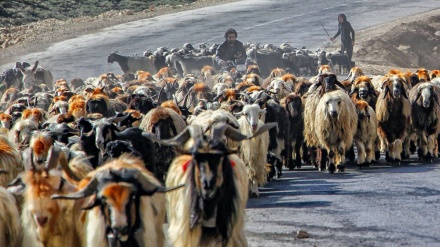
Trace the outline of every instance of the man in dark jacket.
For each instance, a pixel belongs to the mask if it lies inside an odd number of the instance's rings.
[[[351,61],[353,51],[353,47],[355,44],[355,33],[351,25],[347,20],[345,14],[339,14],[338,17],[338,31],[333,38],[330,38],[331,42],[332,41],[341,34],[341,54],[345,54],[344,53],[345,50],[350,61]]]
[[[246,59],[246,52],[243,45],[240,41],[236,40],[237,36],[236,29],[230,28],[225,32],[224,36],[226,40],[217,48],[215,60],[221,67],[225,67],[228,61],[233,61],[237,64],[244,64]]]

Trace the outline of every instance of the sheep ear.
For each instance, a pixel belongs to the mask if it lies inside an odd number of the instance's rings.
[[[34,65],[34,66],[31,71],[34,72],[35,72],[38,66],[39,61],[36,61]]]
[[[404,98],[408,99],[408,97],[405,89],[403,87],[402,90],[402,94]]]

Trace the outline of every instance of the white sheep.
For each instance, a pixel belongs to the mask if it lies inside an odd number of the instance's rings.
[[[334,173],[335,167],[339,171],[344,171],[345,151],[353,144],[353,138],[356,132],[358,119],[355,106],[349,97],[348,94],[340,90],[335,90],[330,92],[325,93],[319,101],[315,113],[315,127],[316,135],[321,147],[327,150],[328,154],[328,169],[330,173]]]

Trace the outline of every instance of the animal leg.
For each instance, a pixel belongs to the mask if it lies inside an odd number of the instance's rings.
[[[250,196],[251,198],[258,197],[259,197],[259,195],[258,184],[256,180],[252,180],[251,183],[250,189],[251,187]]]
[[[356,145],[358,154],[357,161],[358,166],[362,167],[366,160],[366,155],[365,148],[364,144],[360,141],[356,141]]]

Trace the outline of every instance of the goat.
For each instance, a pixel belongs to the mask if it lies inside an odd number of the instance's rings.
[[[338,90],[334,90],[324,94],[317,104],[317,108],[315,114],[315,126],[316,136],[320,144],[320,146],[326,149],[328,153],[328,161],[327,168],[331,174],[336,170],[340,171],[344,171],[345,151],[352,145],[354,136],[356,132],[358,119],[355,106],[349,97],[344,91]]]
[[[29,88],[36,85],[43,83],[44,84],[51,90],[53,89],[53,77],[51,72],[50,71],[43,68],[37,68],[39,63],[37,60],[32,68],[28,67],[23,67],[21,63],[17,63],[18,69],[22,72],[23,76],[23,80],[22,78],[24,88]]]
[[[190,155],[181,155],[174,159],[170,167],[166,182],[166,187],[173,187],[182,184],[186,184],[184,189],[171,192],[166,194],[169,227],[168,231],[171,242],[174,247],[196,246],[248,246],[244,233],[244,223],[245,209],[248,198],[248,179],[244,162],[225,145],[224,139],[229,138],[235,141],[242,141],[256,136],[275,126],[274,124],[265,125],[252,136],[247,137],[225,123],[214,125],[209,137],[204,138],[202,128],[192,124],[172,140],[162,140],[166,143],[174,143],[171,145],[182,145],[190,140],[192,144],[185,149]]]
[[[183,76],[185,76],[189,74],[200,74],[202,68],[207,65],[212,66],[214,66],[214,60],[213,56],[184,56],[177,53],[174,53],[169,55],[169,62],[175,66],[172,67],[177,68],[176,62],[177,62],[181,65],[183,72]]]
[[[52,199],[64,199],[75,200],[89,198],[86,206],[87,214],[84,231],[86,246],[102,247],[109,246],[154,246],[163,247],[165,243],[165,237],[163,231],[163,225],[165,221],[165,199],[162,193],[171,191],[163,187],[153,174],[145,169],[143,163],[140,159],[126,155],[122,155],[88,174],[80,183],[77,192],[63,195],[53,195]],[[182,187],[179,185],[174,188]]]
[[[159,69],[155,67],[154,61],[154,57],[152,56],[147,57],[141,56],[126,56],[120,55],[115,52],[113,52],[108,55],[107,62],[110,63],[117,62],[119,65],[124,74],[134,74],[139,70],[147,71],[151,73],[157,73],[160,68]]]
[[[30,140],[31,136],[31,132],[38,129],[38,125],[33,121],[29,119],[23,119],[25,120],[20,120],[15,123],[11,129],[8,134],[8,139],[11,143],[15,144],[18,149],[20,150],[27,146]]]
[[[80,211],[79,205],[64,201],[55,201],[50,198],[55,193],[62,194],[73,192],[75,188],[64,180],[74,178],[62,177],[60,170],[54,169],[57,154],[53,152],[44,165],[44,169],[37,170],[32,161],[30,165],[31,169],[27,170],[18,176],[8,187],[8,191],[14,194],[24,196],[24,201],[21,218],[23,229],[23,246],[45,246],[49,247],[56,246],[64,246],[68,245],[81,246],[82,240],[82,235],[77,231],[81,228]],[[78,159],[73,162],[81,162]]]
[[[128,128],[122,131],[119,130],[111,121],[121,121],[118,119],[113,119],[103,118],[96,121],[92,123],[93,130],[87,133],[82,133],[83,136],[89,137],[95,134],[95,140],[94,144],[99,150],[99,156],[101,159],[105,151],[105,146],[108,142],[116,140],[120,140],[129,141],[132,143],[134,149],[141,153],[143,162],[145,163],[148,170],[156,174],[157,162],[157,154],[152,140],[157,140],[153,135],[149,133],[145,133],[142,129],[138,128]]]
[[[4,135],[0,135],[0,170],[6,173],[4,174],[0,174],[0,187],[4,187],[16,177],[24,168],[21,157],[10,141]]]
[[[402,142],[406,136],[406,132],[410,123],[411,111],[411,104],[408,98],[406,90],[407,85],[405,79],[399,75],[392,75],[391,77],[387,77],[382,83],[381,87],[383,90],[379,95],[376,105],[376,114],[378,121],[378,131],[380,142],[380,148],[382,152],[388,151],[392,164],[400,164],[402,148]]]
[[[258,137],[248,140],[242,142],[240,148],[239,157],[245,162],[248,174],[250,185],[250,193],[254,198],[259,196],[258,186],[266,183],[267,176],[266,173],[266,159],[269,146],[269,133],[263,133]],[[259,128],[264,125],[263,121],[259,120],[260,116],[266,112],[265,110],[261,109],[258,104],[253,104],[251,105],[245,105],[242,111],[234,114],[238,116],[242,116],[238,119],[241,133],[245,135],[251,135]]]
[[[21,236],[22,228],[19,222],[20,215],[16,205],[16,201],[12,195],[8,193],[6,189],[0,186],[0,246],[11,247],[17,247],[21,246]]]

